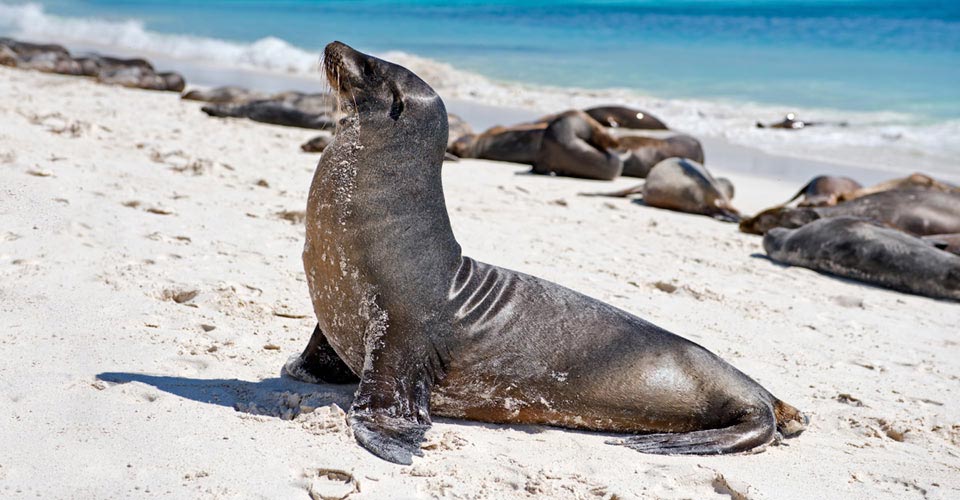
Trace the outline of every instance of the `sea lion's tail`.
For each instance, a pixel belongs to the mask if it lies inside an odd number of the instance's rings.
[[[795,195],[785,202],[777,206],[786,206],[792,202],[797,199],[806,192],[806,191],[813,183],[818,178],[814,178],[804,185]]]
[[[798,409],[778,399],[774,398],[773,407],[778,431],[784,436],[789,436],[797,434],[805,430],[809,422],[809,418]]]

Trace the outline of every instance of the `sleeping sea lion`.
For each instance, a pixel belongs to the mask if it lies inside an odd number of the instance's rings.
[[[522,164],[533,165],[540,148],[547,123],[533,123],[516,125],[511,127],[496,126],[489,129],[480,134],[465,134],[455,139],[448,147],[448,152],[460,158],[471,158],[518,163]]]
[[[960,300],[960,257],[938,249],[916,237],[894,229],[879,226],[872,222],[858,217],[838,216],[811,222],[797,229],[773,228],[763,238],[764,249],[773,261],[804,267],[900,291],[937,298]]]
[[[182,99],[213,103],[214,104],[232,104],[249,102],[249,101],[269,98],[270,96],[264,93],[237,86],[222,86],[210,89],[195,89],[183,94]]]
[[[337,114],[334,108],[334,99],[328,94],[305,94],[294,92],[288,92],[266,99],[261,99],[232,104],[212,104],[202,107],[201,110],[211,116],[220,117],[246,118],[259,122],[278,125],[312,129],[331,130],[335,127]]]
[[[560,114],[547,125],[533,165],[533,172],[539,174],[553,174],[600,180],[613,180],[621,174],[623,167],[621,156],[613,149],[619,146],[618,140],[606,132],[603,126],[582,111],[572,110]]]
[[[911,188],[878,192],[832,206],[791,208],[782,206],[768,209],[753,217],[742,220],[740,224],[740,231],[753,234],[764,234],[774,227],[795,228],[818,219],[849,215],[869,219],[917,236],[960,232],[960,192],[946,192],[921,188]]]
[[[345,114],[332,144],[324,151],[309,191],[303,263],[318,324],[304,353],[289,360],[286,374],[321,383],[361,379],[347,419],[358,442],[380,458],[409,465],[434,415],[501,423],[552,425],[605,432],[643,433],[615,442],[645,452],[667,454],[712,454],[745,451],[773,442],[778,434],[796,434],[807,420],[801,413],[704,348],[619,309],[547,281],[464,257],[453,233],[444,200],[440,171],[448,135],[444,103],[428,85],[408,70],[334,42],[325,48],[324,70]]]
[[[800,197],[799,207],[836,205],[842,195],[854,192],[864,187],[859,183],[849,177],[841,176],[835,176],[821,175],[813,178],[806,184],[789,200],[780,206],[786,206]]]

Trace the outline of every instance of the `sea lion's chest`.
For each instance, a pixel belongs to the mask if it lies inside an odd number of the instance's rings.
[[[329,342],[355,373],[361,373],[367,342],[384,334],[387,321],[386,313],[377,305],[375,289],[366,275],[361,260],[363,249],[359,248],[356,224],[353,217],[354,184],[356,173],[348,158],[330,156],[322,160],[311,185],[306,215],[306,240],[303,253],[304,267],[314,309],[320,327]]]

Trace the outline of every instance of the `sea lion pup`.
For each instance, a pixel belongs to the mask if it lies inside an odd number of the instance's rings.
[[[769,209],[751,218],[743,219],[740,224],[740,231],[753,234],[763,234],[775,227],[796,228],[818,219],[842,216],[855,216],[869,219],[917,236],[960,232],[960,192],[945,192],[920,188],[913,188],[878,192],[833,206],[791,208],[782,206]]]
[[[763,240],[764,249],[772,260],[792,265],[800,266],[904,292],[938,298],[960,300],[960,257],[936,248],[918,238],[890,228],[882,227],[860,217],[840,216],[815,221],[796,229],[774,228],[767,233]]]
[[[337,41],[326,46],[324,62],[326,75],[346,114],[332,144],[325,150],[313,179],[306,210],[306,240],[302,257],[318,325],[304,353],[289,360],[285,373],[308,380],[332,382],[358,375],[361,380],[347,418],[358,442],[380,458],[408,465],[419,448],[432,414],[498,423],[540,424],[619,433],[654,433],[629,437],[618,443],[645,452],[667,454],[712,454],[744,451],[772,442],[778,432],[789,435],[802,429],[806,417],[709,351],[626,312],[550,282],[464,257],[453,233],[445,205],[440,173],[447,139],[446,113],[443,102],[425,82],[404,68],[358,52]]]
[[[842,176],[835,176],[821,175],[813,178],[806,184],[789,200],[780,206],[785,206],[800,198],[798,206],[802,207],[817,206],[828,206],[836,204],[842,195],[856,191],[863,187],[860,183],[848,177]]]
[[[244,103],[253,100],[270,98],[267,94],[237,86],[222,86],[209,89],[193,89],[183,94],[181,98],[185,100],[192,100],[217,104],[221,104]]]
[[[531,123],[515,125],[510,127],[496,126],[489,129],[480,134],[466,134],[454,140],[448,147],[448,152],[460,158],[471,158],[518,163],[522,164],[533,165],[539,151],[547,123]]]
[[[624,136],[618,137],[619,149],[630,153],[623,158],[622,176],[645,178],[656,164],[668,158],[676,157],[689,159],[701,164],[705,161],[702,147],[699,141],[691,136],[683,134],[661,139],[652,137],[636,136]]]
[[[288,92],[266,99],[260,99],[234,104],[214,104],[203,106],[201,110],[211,116],[220,117],[246,118],[259,122],[278,125],[312,129],[331,130],[336,127],[336,119],[333,98],[328,94],[305,94],[297,92]]]
[[[923,236],[921,239],[925,242],[939,249],[955,254],[960,255],[960,233],[955,233],[953,234],[942,234]]]
[[[623,167],[623,162],[619,154],[613,149],[619,147],[618,140],[606,132],[602,125],[581,110],[570,110],[559,115],[547,125],[531,172],[539,174],[553,174],[599,180],[613,180],[621,174]]]
[[[617,128],[657,130],[668,130],[668,128],[662,121],[650,114],[640,110],[621,106],[600,106],[583,110],[595,120],[605,126]]]

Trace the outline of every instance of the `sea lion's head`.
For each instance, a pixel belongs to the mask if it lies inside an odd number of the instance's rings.
[[[340,42],[336,41],[327,45],[324,52],[324,70],[332,90],[338,94],[341,108],[347,115],[356,114],[361,117],[361,126],[372,120],[379,126],[400,122],[412,115],[419,125],[441,124],[446,132],[447,116],[442,102],[432,88],[412,72],[403,67],[357,51]],[[446,136],[442,142],[446,145]]]

